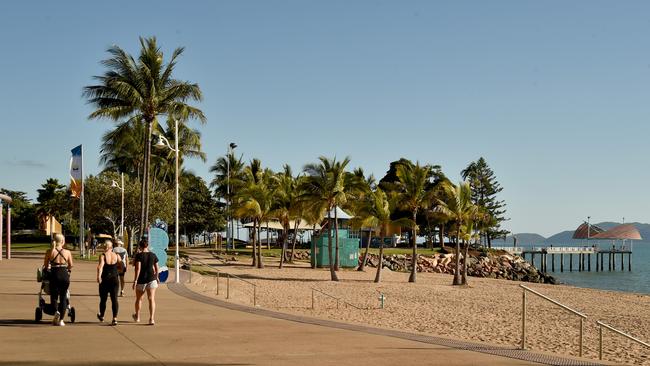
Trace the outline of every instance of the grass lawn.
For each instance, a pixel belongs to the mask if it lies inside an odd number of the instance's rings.
[[[51,244],[47,243],[12,243],[11,246],[11,250],[21,251],[36,252],[40,252],[45,253],[45,251],[51,248]]]

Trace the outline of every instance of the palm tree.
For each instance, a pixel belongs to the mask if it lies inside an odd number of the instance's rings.
[[[354,170],[353,173],[348,175],[348,184],[351,198],[351,204],[349,208],[358,216],[359,211],[363,209],[366,204],[372,200],[372,196],[373,190],[376,186],[376,182],[374,177],[371,173],[366,179],[363,169],[359,167]],[[361,263],[357,270],[360,271],[364,271],[372,238],[372,230],[369,231],[368,239]],[[362,231],[363,224],[357,228]]]
[[[300,209],[298,202],[298,197],[299,193],[297,185],[298,179],[293,177],[292,171],[290,166],[285,164],[283,172],[277,174],[274,178],[274,187],[275,185],[274,198],[272,204],[272,215],[279,220],[283,228],[283,240],[279,268],[283,268],[283,264],[286,259],[287,243],[287,239],[290,229],[291,220],[294,220],[294,246],[297,232],[297,228],[300,218],[301,220]],[[292,252],[292,260],[293,258],[293,250]]]
[[[185,103],[189,100],[199,101],[203,99],[199,85],[175,79],[172,76],[178,58],[184,51],[183,47],[175,49],[168,63],[165,64],[162,50],[158,47],[156,37],[146,38],[140,37],[141,50],[137,60],[121,48],[115,45],[107,50],[111,57],[101,62],[108,69],[103,75],[94,77],[98,84],[84,87],[83,94],[96,109],[89,115],[89,119],[107,118],[116,121],[127,119],[133,123],[139,122],[145,124],[144,143],[143,147],[144,155],[141,194],[141,210],[140,233],[143,233],[148,223],[149,203],[151,140],[152,132],[156,127],[159,116],[184,114],[189,119],[197,119],[203,123],[207,120],[201,110]]]
[[[378,229],[381,240],[380,244],[379,259],[376,275],[374,282],[378,283],[381,279],[381,272],[383,265],[383,237],[391,224],[410,225],[414,224],[408,219],[391,220],[391,216],[395,207],[395,202],[390,200],[385,192],[379,188],[375,190],[368,193],[357,207],[357,212],[351,221],[352,227],[370,227],[374,229]],[[367,248],[365,255],[367,257]]]
[[[336,158],[331,159],[321,156],[319,158],[320,164],[306,164],[303,170],[307,174],[301,188],[302,194],[301,199],[307,202],[315,211],[320,212],[327,210],[328,218],[328,252],[331,276],[331,281],[339,281],[335,271],[338,269],[339,246],[338,239],[338,220],[335,209],[334,225],[336,245],[336,259],[332,258],[332,240],[331,236],[332,226],[331,214],[332,210],[346,202],[346,196],[345,185],[346,177],[345,170],[350,161],[348,157],[341,161],[337,161]]]
[[[412,225],[413,247],[411,271],[409,282],[416,282],[417,264],[417,245],[416,241],[417,235],[417,229],[416,220],[418,211],[425,209],[432,203],[433,191],[428,189],[433,173],[433,168],[429,165],[420,166],[419,161],[415,165],[411,164],[399,164],[397,167],[397,173],[398,181],[395,186],[398,200],[403,209],[408,210],[412,215]]]
[[[437,200],[438,204],[436,210],[444,214],[448,217],[455,223],[456,231],[456,243],[455,264],[456,268],[453,282],[454,286],[463,284],[460,274],[460,250],[461,232],[464,226],[472,222],[478,213],[478,207],[472,203],[471,196],[471,189],[468,182],[462,182],[455,186],[449,182],[443,182],[446,200]],[[468,227],[473,230],[472,225],[465,227],[466,231]],[[464,260],[467,261],[467,251],[466,251]]]
[[[262,223],[270,219],[273,190],[271,186],[271,180],[272,172],[268,169],[262,170],[261,163],[258,159],[254,159],[244,170],[245,182],[235,196],[235,214],[241,217],[246,217],[253,220],[253,232],[260,231]],[[261,238],[254,234],[253,237],[253,260],[252,265],[260,268],[264,267],[261,251]]]
[[[64,214],[67,210],[70,201],[67,199],[65,190],[66,186],[59,183],[58,179],[52,178],[48,178],[45,183],[41,185],[41,188],[37,190],[38,194],[37,200],[36,211],[41,217],[48,217],[50,226],[49,229],[51,239],[53,236],[53,227],[54,217]]]

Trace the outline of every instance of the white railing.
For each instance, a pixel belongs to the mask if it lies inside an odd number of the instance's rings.
[[[650,348],[650,344],[649,344],[638,339],[621,331],[614,328],[602,322],[596,321],[599,326],[599,359],[602,360],[603,358],[603,328],[605,328],[624,337],[637,343]]]
[[[580,318],[579,341],[579,356],[582,357],[583,353],[584,329],[584,321],[587,317],[583,314],[562,304],[557,301],[550,298],[538,292],[523,285],[519,285],[523,289],[522,312],[522,318],[521,349],[524,351],[526,342],[526,293],[530,292],[550,302],[575,315]]]

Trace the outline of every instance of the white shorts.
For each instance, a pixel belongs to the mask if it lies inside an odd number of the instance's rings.
[[[158,286],[158,281],[156,280],[143,284],[136,284],[136,289],[139,291],[143,292],[147,289],[156,289]]]

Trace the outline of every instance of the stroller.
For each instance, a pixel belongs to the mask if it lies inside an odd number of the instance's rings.
[[[47,303],[43,295],[50,295],[50,284],[49,280],[47,276],[43,276],[43,271],[39,268],[37,271],[37,281],[41,283],[40,290],[38,294],[38,305],[35,310],[35,322],[40,322],[42,319],[44,313],[48,315],[53,315],[56,313],[56,309],[54,305],[50,303]],[[68,313],[71,323],[75,323],[75,308],[70,305],[70,291],[68,290],[66,294],[67,301],[67,305],[66,312]]]

